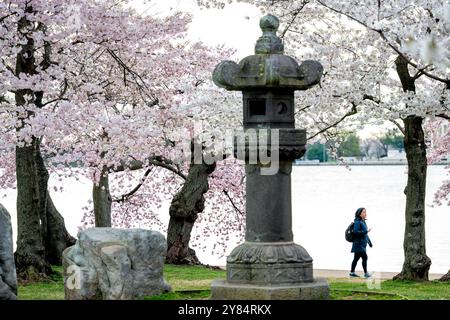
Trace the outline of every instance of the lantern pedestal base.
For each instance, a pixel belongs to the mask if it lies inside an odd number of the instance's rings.
[[[317,278],[312,282],[307,282],[298,284],[286,285],[265,285],[243,284],[230,283],[225,280],[215,280],[212,284],[212,299],[215,300],[324,300],[329,299],[329,287],[326,278]]]

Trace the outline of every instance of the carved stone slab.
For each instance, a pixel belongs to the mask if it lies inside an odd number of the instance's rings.
[[[312,259],[306,250],[301,246],[294,243],[267,243],[245,242],[234,249],[227,259],[227,281],[235,283],[272,284],[297,283],[309,282],[313,281],[313,274]]]

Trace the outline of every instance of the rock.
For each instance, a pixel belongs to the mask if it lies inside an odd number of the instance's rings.
[[[12,229],[10,216],[7,210],[0,203],[0,300],[17,300],[17,281],[14,257],[13,248]]]
[[[170,291],[170,287],[163,278],[163,268],[167,247],[165,238],[161,233],[149,230],[138,229],[92,228],[79,232],[77,243],[63,252],[63,261],[65,292],[65,298],[69,300],[130,300],[138,297],[154,295]]]

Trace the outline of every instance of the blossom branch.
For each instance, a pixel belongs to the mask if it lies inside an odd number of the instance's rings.
[[[240,214],[243,215],[243,212],[240,210],[239,209],[234,202],[227,191],[228,190],[223,189],[223,192],[226,196],[232,205],[235,210]]]
[[[152,168],[147,169],[140,181],[131,191],[125,194],[118,198],[112,199],[113,202],[117,202],[120,203],[124,202],[133,196],[143,185],[147,177],[151,172],[153,170],[153,166]]]
[[[155,156],[148,159],[147,158],[148,164],[164,168],[176,174],[184,180],[186,180],[186,176],[172,161],[161,156]],[[121,172],[127,170],[127,169],[133,171],[143,169],[145,166],[144,162],[134,159],[128,163],[122,160],[120,166],[113,166],[108,169],[114,172]]]
[[[346,113],[346,114],[337,121],[335,123],[328,125],[323,129],[317,132],[313,135],[307,138],[307,140],[310,140],[321,134],[325,132],[331,128],[336,126],[343,121],[348,117],[353,115],[357,113],[357,108],[356,104],[352,102],[352,106],[351,110]]]
[[[47,105],[61,100],[65,100],[68,101],[68,99],[64,98],[64,96],[66,92],[68,87],[68,83],[66,78],[65,77],[63,87],[61,91],[61,92],[58,97],[54,99],[49,101],[42,104],[42,108],[43,107]]]
[[[405,129],[396,121],[392,119],[388,120],[395,125],[402,133],[404,136],[405,134]]]
[[[334,8],[326,4],[319,0],[318,3],[332,11],[345,16],[350,19],[360,24],[370,30],[375,32],[379,34],[382,39],[386,42],[388,46],[392,49],[399,55],[406,60],[406,62],[412,66],[417,69],[422,69],[422,73],[428,77],[435,80],[446,84],[450,84],[450,79],[441,78],[428,72],[421,68],[415,63],[410,59],[394,45],[389,41],[385,35],[382,30],[371,27],[362,21],[353,16],[349,14]]]
[[[295,20],[305,6],[308,2],[309,1],[306,1],[302,3],[301,7],[297,8],[292,14],[292,16],[291,20],[290,20],[285,28],[282,32],[280,36],[281,39],[283,39],[286,33],[290,28],[295,21]]]

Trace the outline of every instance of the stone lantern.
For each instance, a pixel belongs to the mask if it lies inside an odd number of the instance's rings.
[[[277,163],[277,171],[272,174],[262,174],[264,166],[259,159],[254,163],[249,162],[250,143],[247,139],[243,145],[235,141],[235,150],[243,147],[245,151],[241,159],[246,161],[246,231],[245,242],[234,249],[227,259],[227,280],[215,280],[212,285],[212,299],[326,299],[329,295],[328,285],[325,279],[313,278],[312,258],[303,247],[293,242],[291,198],[291,178],[292,162],[305,154],[306,130],[295,129],[294,104],[294,91],[307,89],[319,83],[323,69],[319,62],[310,60],[305,61],[299,65],[292,57],[285,55],[282,41],[276,34],[280,22],[274,15],[266,15],[259,21],[263,34],[258,40],[255,47],[255,54],[245,58],[238,64],[232,61],[224,61],[217,65],[213,73],[213,79],[215,84],[228,90],[243,91],[244,133],[253,129],[271,131],[276,130],[278,138],[277,145],[277,159],[270,160]],[[270,148],[256,144],[256,148]]]

